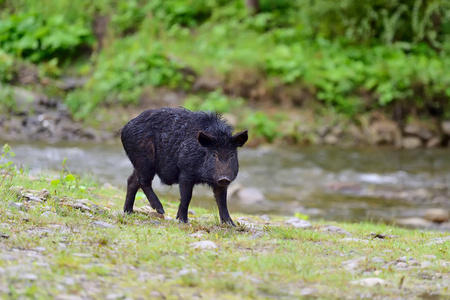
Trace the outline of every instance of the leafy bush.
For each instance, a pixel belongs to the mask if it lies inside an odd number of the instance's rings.
[[[14,58],[10,55],[6,53],[1,49],[0,50],[0,82],[8,82],[12,80],[14,75]]]
[[[270,143],[274,141],[279,134],[277,128],[278,130],[278,122],[268,117],[265,113],[260,111],[256,111],[248,114],[244,122],[245,126],[249,129],[250,134],[258,137],[262,137],[266,139]]]
[[[138,103],[143,87],[148,86],[158,87],[161,86],[167,86],[173,88],[185,88],[189,86],[192,79],[181,72],[183,65],[175,60],[168,59],[162,52],[161,48],[154,42],[150,45],[140,44],[138,39],[124,39],[116,43],[112,48],[110,52],[103,53],[99,56],[97,66],[92,77],[83,89],[75,91],[67,95],[66,102],[69,108],[78,119],[83,119],[100,104],[117,104],[126,105]]]
[[[341,111],[349,115],[353,115],[361,110],[389,104],[396,100],[411,99],[415,97],[427,97],[431,101],[435,97],[449,93],[447,86],[450,82],[450,76],[445,71],[450,64],[450,60],[448,56],[429,53],[407,53],[400,47],[375,46],[371,48],[346,46],[319,39],[316,43],[309,45],[299,43],[288,46],[280,46],[266,59],[265,69],[269,74],[277,76],[287,83],[302,81],[316,88],[318,98],[328,104],[335,106]],[[376,94],[378,101],[375,103],[367,103],[359,96],[365,92]],[[422,87],[427,87],[427,95],[415,94],[415,90]],[[427,99],[421,98],[419,102]],[[440,107],[443,111],[446,107]]]
[[[174,0],[170,1],[160,0],[154,0],[149,2],[149,8],[152,12],[154,17],[158,20],[163,22],[168,27],[176,24],[182,26],[192,27],[200,24],[210,17],[214,8],[216,8],[217,4],[215,0]]]
[[[231,113],[232,109],[242,107],[245,101],[241,98],[230,99],[230,98],[223,94],[221,90],[216,90],[208,94],[207,94],[205,98],[198,96],[191,96],[186,99],[184,103],[184,107],[188,109],[193,110],[214,111],[224,113]]]
[[[366,1],[352,0],[335,1],[325,0],[311,2],[296,1],[303,4],[301,9],[308,11],[310,21],[321,20],[317,24],[316,32],[323,37],[330,38],[338,36],[345,37],[357,43],[366,42],[376,39],[387,44],[391,44],[396,41],[400,41],[413,43],[426,42],[434,46],[439,46],[446,35],[450,34],[449,28],[450,22],[450,2],[445,0],[408,0],[404,1],[396,0],[392,1],[386,0],[370,0]]]
[[[17,108],[17,104],[14,98],[14,92],[11,86],[3,84],[0,84],[0,113],[3,114],[8,114],[14,112]]]
[[[64,58],[68,55],[73,55],[80,47],[90,44],[92,40],[91,31],[80,24],[68,24],[62,15],[54,15],[45,20],[41,15],[33,13],[10,14],[7,18],[0,20],[0,47],[7,52],[23,58],[27,58],[34,62],[37,62],[54,58]]]

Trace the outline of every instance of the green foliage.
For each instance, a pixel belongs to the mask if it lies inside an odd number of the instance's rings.
[[[175,25],[192,27],[198,25],[203,22],[211,16],[213,10],[216,6],[218,1],[214,0],[174,0],[170,1],[160,0],[149,1],[149,7],[155,18],[169,27]]]
[[[198,95],[188,97],[184,102],[184,107],[191,110],[214,111],[222,113],[230,113],[233,109],[242,107],[245,101],[241,98],[236,98],[232,99],[223,94],[221,90],[219,89],[206,95],[206,97],[196,96]]]
[[[66,103],[76,118],[81,119],[86,118],[99,104],[117,104],[126,105],[138,103],[142,90],[145,86],[151,86],[155,87],[166,86],[173,88],[185,88],[189,86],[192,78],[182,73],[183,65],[177,61],[167,58],[157,43],[143,44],[137,39],[124,39],[116,43],[112,48],[110,52],[105,52],[100,55],[98,59],[97,66],[90,80],[84,88],[68,94],[66,98]]]
[[[8,82],[12,80],[14,75],[14,64],[15,62],[13,56],[10,55],[5,52],[1,49],[0,50],[0,82]]]
[[[273,142],[275,138],[279,136],[278,129],[278,122],[273,119],[268,117],[265,113],[260,111],[256,111],[248,114],[244,122],[245,126],[249,129],[250,134],[255,135],[253,136],[265,138],[269,142]]]
[[[5,114],[7,114],[13,112],[17,109],[17,104],[13,96],[14,94],[13,88],[7,85],[0,84],[0,100],[1,98],[0,105],[0,113]]]
[[[9,144],[4,144],[2,148],[2,152],[0,156],[0,188],[8,187],[9,188],[12,184],[14,177],[17,173],[17,168],[13,163],[11,159],[15,156],[15,154],[12,150]]]
[[[0,156],[0,170],[8,170],[12,168],[13,163],[11,160],[15,155],[15,153],[14,153],[9,145],[10,144],[4,144],[2,148],[2,153]]]
[[[56,190],[56,189],[63,190],[61,189],[68,190],[78,190],[83,191],[86,189],[85,187],[80,185],[80,176],[71,173],[68,169],[66,165],[67,163],[67,158],[64,158],[61,164],[61,169],[59,173],[60,177],[59,179],[53,179],[50,183],[51,187]]]
[[[78,23],[68,24],[62,15],[53,15],[45,19],[41,15],[34,13],[20,13],[9,15],[7,18],[0,20],[0,47],[5,51],[20,57],[27,58],[34,62],[37,62],[53,58],[64,58],[68,55],[73,55],[78,48],[91,43],[91,35],[89,29]]]
[[[340,111],[352,116],[364,109],[387,105],[396,100],[411,99],[415,96],[424,97],[419,100],[425,104],[433,100],[437,95],[446,95],[450,81],[450,75],[445,71],[450,64],[450,57],[443,55],[438,55],[428,51],[424,53],[419,52],[406,54],[404,49],[399,45],[392,47],[379,46],[367,48],[344,46],[337,43],[331,43],[325,40],[318,40],[312,47],[300,43],[289,46],[280,46],[266,59],[265,68],[267,73],[280,77],[285,83],[292,83],[302,81],[318,89],[317,98],[335,107]],[[365,92],[376,94],[378,101],[374,103],[364,103],[359,95]],[[427,93],[422,95],[415,95],[415,90],[423,88],[427,86]],[[449,103],[441,103],[440,110],[445,110]],[[422,48],[429,48],[422,44]]]

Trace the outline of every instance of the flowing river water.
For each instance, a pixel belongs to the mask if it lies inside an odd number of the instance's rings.
[[[421,217],[426,208],[450,208],[450,151],[446,149],[417,150],[409,151],[388,148],[342,149],[331,147],[306,147],[284,148],[261,147],[254,149],[245,148],[239,151],[240,172],[233,186],[250,187],[255,188],[264,194],[267,201],[252,203],[230,199],[230,211],[260,214],[269,213],[292,215],[298,212],[306,214],[315,219],[320,218],[330,220],[351,221],[368,220],[389,222],[396,218]],[[101,183],[110,183],[119,187],[125,191],[127,178],[133,169],[119,144],[60,144],[52,145],[41,143],[12,143],[11,145],[16,155],[13,160],[20,165],[26,166],[32,174],[46,173],[60,170],[63,159],[67,157],[67,166],[71,172],[81,174],[91,174]],[[192,204],[212,208],[215,204],[210,190],[205,187],[195,187]],[[167,195],[178,195],[178,186],[169,187],[160,185],[156,178],[154,186],[157,194],[163,197]]]

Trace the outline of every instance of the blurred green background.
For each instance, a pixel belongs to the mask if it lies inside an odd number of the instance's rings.
[[[331,112],[352,120],[360,114],[380,110],[403,122],[411,117],[450,119],[450,1],[446,0],[280,0],[276,1],[264,0],[126,0],[78,0],[0,0],[0,109],[4,114],[14,111],[16,103],[8,87],[20,85],[63,100],[75,120],[87,121],[101,108],[133,107],[149,102],[145,98],[161,89],[183,92],[186,96],[182,105],[192,109],[212,109],[224,112],[245,111],[244,125],[250,127],[269,142],[277,137],[277,117],[262,108],[313,107],[322,113]],[[57,88],[61,79],[69,76],[86,78],[85,84],[69,89]],[[27,71],[34,74],[33,80],[26,80]],[[247,110],[250,106],[259,110]]]

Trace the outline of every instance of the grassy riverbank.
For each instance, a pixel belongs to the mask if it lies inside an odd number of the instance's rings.
[[[42,176],[32,178],[10,166],[3,166],[0,184],[0,297],[4,299],[126,299],[245,299],[294,299],[315,297],[323,299],[353,299],[357,298],[386,299],[403,298],[412,299],[450,297],[450,243],[448,233],[412,230],[374,223],[332,223],[318,220],[312,221],[312,227],[305,229],[294,227],[301,221],[285,222],[290,218],[279,216],[248,216],[232,213],[233,219],[239,223],[236,228],[220,225],[217,211],[196,208],[194,198],[190,225],[181,225],[176,221],[177,199],[162,199],[166,212],[165,220],[144,211],[130,216],[121,213],[125,191],[109,185],[99,185],[89,178],[81,178],[64,171],[55,177]],[[142,194],[135,204],[141,208],[147,204]]]

